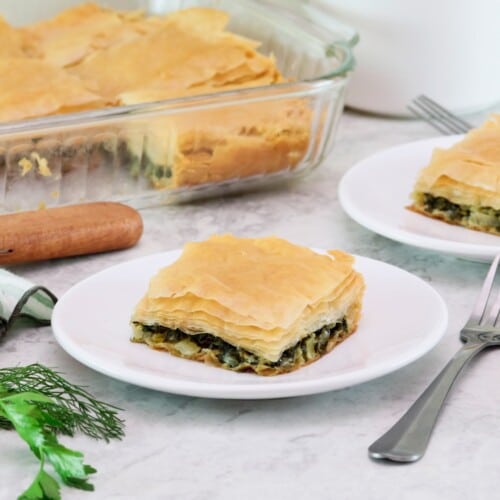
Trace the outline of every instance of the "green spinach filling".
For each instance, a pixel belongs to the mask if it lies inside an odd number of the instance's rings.
[[[500,231],[500,211],[490,207],[473,207],[469,205],[457,204],[450,201],[443,197],[437,197],[427,193],[422,193],[420,200],[426,212],[434,214],[442,214],[447,220],[468,225],[476,225],[484,227],[491,227]]]
[[[348,335],[348,326],[346,320],[342,319],[337,323],[325,326],[303,338],[300,342],[284,351],[278,361],[274,362],[270,361],[242,348],[238,348],[219,338],[207,333],[188,335],[179,330],[174,330],[158,325],[146,325],[135,323],[136,329],[133,341],[144,342],[153,346],[166,343],[170,344],[182,355],[186,357],[193,357],[200,352],[209,351],[216,357],[221,364],[233,370],[255,369],[256,367],[283,368],[290,368],[318,358],[326,352],[330,340],[340,341]]]

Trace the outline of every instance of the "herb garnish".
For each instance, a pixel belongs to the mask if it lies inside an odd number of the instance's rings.
[[[72,436],[77,430],[93,438],[106,440],[123,438],[123,421],[118,418],[117,413],[118,408],[97,400],[82,387],[69,383],[58,373],[39,364],[27,365],[29,366],[0,369],[0,427],[6,429],[15,429],[19,435],[28,445],[40,462],[40,469],[32,484],[18,499],[25,500],[57,500],[61,499],[59,483],[44,469],[47,462],[51,464],[63,483],[76,488],[89,491],[93,490],[93,485],[88,482],[88,476],[96,471],[92,466],[83,463],[83,454],[65,447],[58,442],[56,435],[61,434]]]

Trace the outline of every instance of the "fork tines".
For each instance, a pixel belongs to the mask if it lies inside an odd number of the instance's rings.
[[[500,255],[497,255],[493,261],[489,269],[476,303],[466,326],[470,328],[478,326],[482,324],[486,324],[494,326],[497,320],[500,307],[500,292],[497,297],[494,304],[490,307],[488,315],[487,312],[487,308],[500,260]]]
[[[441,133],[446,135],[457,134],[467,133],[473,126],[461,118],[457,116],[425,95],[420,95],[411,102],[407,107],[413,114],[427,122]]]

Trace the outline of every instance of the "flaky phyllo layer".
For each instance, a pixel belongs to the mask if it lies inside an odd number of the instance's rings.
[[[132,105],[269,86],[287,81],[278,69],[274,56],[259,52],[260,42],[240,36],[228,30],[229,14],[218,9],[202,7],[187,8],[161,16],[148,16],[144,11],[118,11],[89,2],[64,10],[52,18],[19,28],[12,27],[0,17],[0,121],[20,120],[88,110]],[[212,106],[187,112],[167,113],[138,120],[124,120],[118,125],[121,157],[133,177],[144,176],[156,189],[176,189],[292,170],[299,166],[310,146],[311,109],[307,97],[259,102]]]
[[[480,127],[471,131],[461,140],[448,149],[436,149],[428,166],[421,170],[412,194],[413,202],[409,208],[414,211],[453,224],[461,225],[468,228],[500,235],[500,115],[494,115]]]
[[[228,235],[211,237],[208,241],[186,245],[180,258],[171,265],[162,269],[152,278],[147,292],[136,307],[132,317],[134,332],[133,340],[146,343],[152,347],[169,351],[175,355],[198,360],[240,371],[253,371],[264,374],[272,374],[290,371],[319,358],[356,329],[360,314],[364,282],[362,276],[353,269],[353,257],[339,251],[332,251],[326,256],[275,237],[256,239],[238,238]]]
[[[11,26],[0,17],[0,63],[4,70],[0,79],[0,120],[13,120],[50,115],[81,110],[139,103],[171,98],[203,94],[238,88],[267,85],[283,81],[273,58],[262,55],[256,50],[260,43],[239,36],[226,30],[229,17],[226,13],[215,9],[198,7],[177,11],[165,16],[147,16],[143,11],[118,11],[89,2],[64,10],[52,18],[18,28]]]

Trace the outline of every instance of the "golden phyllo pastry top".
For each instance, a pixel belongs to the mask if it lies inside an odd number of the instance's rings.
[[[0,58],[9,58],[26,57],[29,45],[27,39],[22,32],[9,25],[1,16],[0,19]]]
[[[454,203],[462,205],[491,207],[496,210],[500,209],[500,115],[494,115],[480,127],[471,131],[461,140],[448,149],[436,149],[428,166],[421,170],[414,189],[414,193],[431,193],[435,196],[441,196]]]
[[[191,9],[165,18],[156,31],[145,36],[115,45],[106,50],[97,51],[80,64],[73,67],[71,72],[81,78],[90,88],[111,100],[133,93],[153,91],[162,97],[173,97],[197,94],[235,84],[243,85],[256,79],[267,78],[267,83],[273,83],[280,79],[272,60],[255,52],[256,42],[222,31],[229,18],[226,14],[208,9]]]
[[[144,16],[142,12],[120,12],[104,8],[92,3],[86,3],[63,11],[51,19],[44,20],[24,28],[24,33],[31,41],[31,51],[46,61],[59,67],[65,67],[73,65],[83,60],[86,56],[115,44],[119,44],[140,35],[139,22]]]
[[[105,103],[100,96],[91,92],[76,78],[68,74],[61,69],[36,59],[15,58],[5,58],[0,58],[0,121],[16,120],[39,117],[53,114],[74,112],[102,107]]]
[[[90,2],[63,11],[52,18],[19,28],[12,27],[0,17],[0,60],[5,68],[12,59],[18,59],[10,72],[17,71],[17,75],[3,78],[1,90],[6,94],[3,100],[5,107],[0,110],[0,120],[15,120],[78,110],[72,102],[82,101],[82,109],[131,104],[175,97],[182,97],[231,89],[276,83],[283,80],[275,65],[274,59],[256,52],[259,43],[225,31],[229,16],[221,11],[209,8],[192,8],[174,12],[165,16],[147,16],[141,11],[116,11]],[[27,88],[34,89],[36,83],[38,95],[30,110],[30,91],[24,106],[14,110]],[[35,75],[35,81],[18,87],[17,83]],[[67,104],[68,93],[74,96],[79,93],[81,98],[71,97]],[[55,79],[56,87],[50,85],[51,79]],[[62,81],[65,90],[59,92]],[[39,84],[44,79],[48,82]]]
[[[354,302],[361,298],[364,287],[363,278],[353,268],[353,257],[340,251],[332,251],[326,256],[276,237],[252,239],[224,235],[212,237],[206,241],[187,244],[178,260],[161,270],[152,278],[147,292],[135,309],[132,321],[145,325],[164,325],[190,334],[209,333],[243,349],[247,349],[272,361],[277,361],[285,349],[296,344],[299,340],[326,325],[333,324],[343,319]]]

